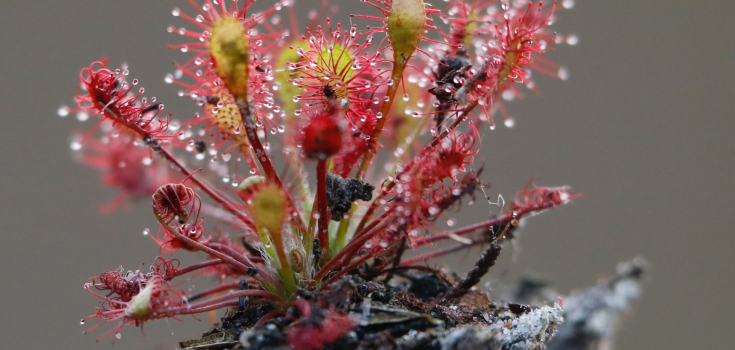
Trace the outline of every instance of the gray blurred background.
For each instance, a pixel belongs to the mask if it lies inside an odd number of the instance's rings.
[[[599,278],[613,272],[617,262],[640,255],[648,259],[652,268],[645,284],[645,295],[623,319],[617,342],[617,349],[731,349],[734,322],[734,171],[733,112],[735,3],[731,1],[625,1],[578,1],[572,11],[560,11],[556,31],[579,34],[579,46],[561,46],[547,56],[570,69],[569,81],[538,78],[541,95],[528,94],[523,100],[507,104],[517,126],[486,132],[483,142],[484,180],[493,184],[490,195],[503,194],[507,200],[534,175],[539,185],[568,185],[585,195],[569,205],[530,219],[522,232],[516,263],[506,257],[490,278],[512,279],[529,270],[546,277],[561,294],[591,285]],[[114,191],[101,188],[97,172],[71,161],[70,132],[91,126],[55,115],[60,104],[72,104],[80,69],[107,55],[113,68],[126,60],[134,76],[175,115],[187,119],[196,109],[192,102],[176,97],[176,88],[163,83],[164,74],[173,70],[170,61],[185,59],[181,53],[166,50],[165,45],[179,39],[165,31],[168,24],[185,25],[170,15],[172,7],[189,8],[181,0],[151,1],[4,1],[0,7],[0,224],[2,235],[0,246],[0,349],[109,349],[112,338],[94,344],[101,331],[83,337],[79,320],[92,312],[98,301],[81,288],[90,276],[121,265],[133,269],[152,260],[158,249],[141,231],[156,225],[146,200],[133,210],[102,217],[96,207],[114,197]],[[145,335],[135,328],[125,329],[115,348],[168,349],[180,340],[200,334],[208,325],[186,316],[183,322],[148,322]],[[477,203],[458,218],[464,224],[488,216],[489,206]],[[356,1],[345,1],[334,19],[348,22],[347,14],[369,7]],[[447,259],[463,273],[480,252],[475,250],[467,259],[462,253]],[[317,1],[300,0],[301,10]],[[257,4],[261,9],[271,1],[262,0]]]

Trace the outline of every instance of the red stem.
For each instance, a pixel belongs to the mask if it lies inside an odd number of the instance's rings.
[[[347,262],[350,260],[342,259],[350,252],[350,259],[359,248],[376,234],[382,231],[382,229],[388,224],[382,221],[382,225],[367,233],[357,238],[353,238],[348,245],[344,248],[333,258],[319,270],[315,276],[315,280],[318,281],[326,275],[330,271],[343,261]]]
[[[173,313],[176,314],[197,309],[205,308],[218,303],[224,302],[234,298],[238,298],[244,296],[258,296],[273,300],[280,300],[275,294],[262,290],[242,290],[240,291],[232,292],[224,295],[190,305],[162,310],[160,313],[165,314]]]
[[[227,290],[239,288],[240,282],[234,282],[226,284],[222,284],[193,295],[186,298],[190,302],[212,294]]]
[[[431,259],[457,251],[465,248],[469,248],[475,245],[485,243],[491,242],[493,240],[479,240],[470,242],[469,244],[462,244],[447,248],[434,251],[414,257],[414,258],[403,260],[398,266],[407,266],[419,262]]]
[[[474,232],[483,229],[521,219],[524,216],[531,213],[540,211],[551,208],[556,206],[556,204],[550,203],[539,206],[524,207],[520,209],[512,211],[504,216],[471,225],[452,231],[446,233],[425,238],[424,242],[428,243],[451,238],[452,235],[462,235]]]
[[[175,315],[181,315],[194,314],[206,312],[219,309],[226,307],[233,307],[239,305],[239,301],[227,301],[221,303],[199,308],[186,309],[185,311],[176,312]],[[168,309],[163,312],[170,312]]]
[[[345,267],[330,278],[326,282],[322,284],[321,288],[323,289],[326,286],[332,283],[345,274],[363,263],[367,260],[375,256],[380,250],[375,249],[358,260],[351,264]]]
[[[227,245],[219,243],[208,243],[205,245],[211,248],[222,252],[227,254],[236,260],[247,266],[250,265],[255,265],[252,263],[264,263],[264,259],[260,257],[252,257],[250,258],[246,256],[232,248]]]
[[[366,227],[362,228],[358,227],[359,228],[355,231],[356,233],[352,239],[353,239],[357,238],[373,229],[373,228],[389,215],[394,210],[390,210],[390,211],[385,212],[379,217],[375,220],[374,220]]]
[[[327,207],[327,195],[326,191],[327,171],[327,164],[325,159],[323,159],[318,161],[317,166],[317,201],[319,218],[318,219],[318,237],[320,241],[320,246],[322,253],[322,259],[329,259],[330,255],[330,248],[328,228],[329,222],[329,213]]]
[[[174,278],[199,269],[220,264],[224,261],[220,259],[212,259],[214,260],[209,260],[202,262],[197,263],[184,268],[180,269],[176,271],[172,274],[164,276],[164,279],[168,281]]]
[[[362,179],[365,175],[373,157],[377,150],[373,151],[379,140],[384,126],[388,118],[390,110],[394,101],[396,93],[402,81],[402,76],[405,69],[405,64],[400,66],[395,64],[391,73],[391,80],[393,84],[389,86],[385,96],[389,99],[383,102],[380,109],[380,113],[384,116],[378,120],[372,134],[368,142],[367,150],[357,171],[355,178]]]
[[[256,157],[262,166],[266,176],[269,180],[274,181],[280,188],[284,187],[268,156],[257,134],[257,129],[254,123],[254,121],[251,115],[249,105],[243,100],[238,100],[238,106],[248,139],[255,152]]]
[[[189,245],[195,247],[200,250],[206,253],[216,257],[220,259],[241,271],[247,273],[249,267],[256,267],[252,264],[246,265],[223,253],[206,246],[201,243],[190,238],[180,233],[174,229],[162,222],[162,224],[166,230],[167,230],[176,237],[182,240]]]
[[[383,230],[385,225],[378,230],[372,230],[379,224],[385,222],[385,218],[389,216],[393,212],[393,208],[389,209],[391,210],[385,212],[377,219],[372,222],[363,230],[358,232],[352,239],[350,243],[353,241],[360,240],[363,235],[370,235],[367,239],[362,240],[363,244],[381,230]],[[349,262],[359,250],[362,244],[358,245],[357,244],[353,245],[348,244],[342,251],[346,251],[347,258],[344,261]]]
[[[300,227],[304,227],[303,222],[298,212],[295,208],[294,203],[273,166],[257,134],[257,128],[254,123],[254,119],[251,114],[249,104],[244,99],[239,99],[237,103],[249,142],[253,149],[256,157],[263,168],[265,174],[267,179],[274,182],[286,195],[291,211],[295,212]]]

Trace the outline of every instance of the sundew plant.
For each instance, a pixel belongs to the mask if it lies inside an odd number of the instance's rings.
[[[500,244],[524,218],[569,202],[573,197],[565,187],[525,187],[497,216],[447,231],[438,226],[463,203],[485,196],[481,164],[475,164],[484,130],[514,126],[505,112],[507,102],[521,96],[525,88],[537,91],[531,72],[566,79],[567,72],[544,56],[559,43],[576,44],[576,37],[556,34],[551,27],[560,9],[572,7],[572,0],[559,3],[483,0],[451,0],[432,5],[421,0],[364,0],[339,3],[357,12],[339,22],[327,17],[333,12],[328,1],[316,2],[307,28],[296,23],[292,0],[282,0],[261,13],[250,10],[254,1],[189,0],[189,7],[172,9],[175,23],[167,30],[186,39],[168,48],[184,53],[166,79],[196,112],[189,118],[167,114],[161,101],[146,96],[137,79],[131,79],[128,67],[109,67],[106,58],[80,70],[81,88],[74,107],[61,107],[58,114],[99,121],[90,130],[75,135],[70,147],[82,162],[101,171],[104,184],[118,188],[120,194],[101,210],[111,212],[130,199],[150,198],[159,229],[145,232],[160,249],[149,268],[138,270],[112,269],[90,279],[84,286],[101,304],[80,322],[96,321],[86,332],[99,331],[99,339],[154,320],[200,314],[220,309],[238,310],[249,305],[268,305],[269,310],[257,323],[286,315],[294,319],[285,332],[292,348],[317,348],[331,343],[357,325],[357,319],[319,296],[337,281],[355,274],[368,281],[401,270],[428,268],[427,262],[472,245],[489,246],[467,278],[454,285],[437,303],[452,303],[474,286],[500,255]],[[210,275],[217,286],[194,292],[185,284],[195,275]],[[171,255],[189,253],[203,260],[185,267]],[[372,22],[366,27],[352,26],[353,18]],[[442,249],[424,249],[446,241]]]

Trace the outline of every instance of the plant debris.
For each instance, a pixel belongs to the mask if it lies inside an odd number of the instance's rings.
[[[608,349],[614,333],[616,323],[621,312],[625,310],[633,300],[640,295],[640,281],[646,265],[645,261],[639,257],[630,261],[620,263],[617,268],[617,274],[608,279],[600,281],[597,285],[583,292],[574,294],[564,299],[565,310],[564,315],[566,322],[559,327],[558,333],[548,345],[548,350],[585,350]]]
[[[640,258],[619,265],[617,274],[582,293],[577,293],[550,304],[537,306],[522,303],[529,300],[539,301],[541,296],[558,295],[537,279],[524,277],[510,296],[519,298],[519,302],[491,301],[486,294],[472,287],[462,296],[451,299],[441,298],[451,287],[450,278],[438,270],[399,271],[392,283],[385,285],[376,281],[364,281],[357,273],[344,276],[320,293],[301,292],[313,302],[310,317],[305,317],[299,308],[294,307],[281,315],[256,324],[264,316],[275,309],[266,304],[248,305],[223,317],[222,321],[200,339],[179,343],[182,350],[280,350],[295,349],[288,342],[288,333],[297,325],[312,324],[314,333],[336,331],[331,327],[319,328],[323,319],[332,313],[342,314],[354,321],[354,329],[345,329],[337,339],[318,348],[328,350],[477,350],[481,349],[514,350],[548,349],[595,350],[610,340],[613,326],[618,314],[640,293],[639,282],[645,265]]]
[[[327,204],[330,210],[332,221],[339,221],[350,211],[353,202],[357,200],[368,201],[372,199],[373,186],[359,179],[345,179],[338,175],[333,173],[328,173],[326,180]]]

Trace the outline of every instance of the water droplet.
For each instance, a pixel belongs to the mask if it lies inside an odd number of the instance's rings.
[[[78,121],[83,122],[89,119],[89,115],[88,113],[84,111],[81,111],[77,113],[76,117]]]
[[[222,155],[222,159],[226,162],[228,162],[231,158],[231,154],[227,153],[223,153]]]
[[[77,141],[74,141],[70,143],[70,147],[73,151],[77,151],[81,149],[82,148],[82,144],[81,143]]]
[[[403,100],[406,101],[410,100],[409,99],[409,95],[408,94],[404,94],[403,96]]]
[[[121,339],[121,334],[120,332],[116,332],[115,334],[115,338],[120,339]]]
[[[144,157],[142,160],[142,164],[147,165],[145,166],[152,164],[152,158],[148,157]]]
[[[505,90],[507,91],[503,91],[502,96],[503,99],[507,101],[513,101],[515,98],[515,94],[514,92],[510,90]]]
[[[569,76],[567,69],[562,67],[562,68],[559,69],[558,73],[558,77],[562,80],[568,80]]]
[[[70,110],[68,106],[61,106],[57,111],[58,115],[61,117],[65,117],[69,114]]]
[[[181,11],[180,10],[179,8],[174,8],[172,11],[172,15],[176,17],[180,16]]]
[[[447,219],[447,225],[450,227],[454,227],[456,224],[456,220],[454,218],[451,218]]]
[[[513,127],[515,124],[515,120],[513,118],[509,117],[504,120],[504,125],[509,128]]]
[[[80,324],[83,325],[85,324],[85,320],[83,319],[81,319]]]
[[[149,228],[145,228],[142,232],[143,235],[146,236],[150,234],[150,230]]]
[[[570,9],[574,7],[575,3],[575,1],[573,0],[565,0],[562,2],[562,6],[566,9]]]

